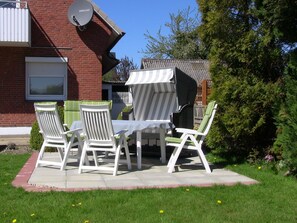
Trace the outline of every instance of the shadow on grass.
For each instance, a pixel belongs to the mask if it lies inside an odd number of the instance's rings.
[[[205,153],[207,157],[207,160],[211,163],[217,168],[223,168],[230,165],[241,164],[246,163],[248,155],[246,151],[236,150],[238,151],[216,151],[212,150],[206,146],[203,146],[203,150]]]

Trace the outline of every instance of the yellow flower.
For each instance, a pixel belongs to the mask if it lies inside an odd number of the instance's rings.
[[[188,188],[185,190],[188,192],[191,190]]]
[[[77,205],[73,204],[72,203],[72,207],[75,207]]]
[[[35,213],[33,213],[32,212],[31,217],[34,217],[35,215]]]
[[[222,204],[222,201],[221,200],[217,200],[217,204]]]
[[[84,223],[89,223],[89,220],[85,220]]]
[[[17,221],[17,219],[14,219],[13,218],[12,223],[16,223]]]
[[[261,170],[261,166],[260,167],[259,165],[258,170]]]
[[[76,205],[80,205],[79,206],[83,204],[80,202]]]
[[[162,214],[164,213],[164,210],[160,210],[159,213]]]

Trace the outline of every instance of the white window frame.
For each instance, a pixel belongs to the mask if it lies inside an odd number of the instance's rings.
[[[27,57],[25,58],[26,66],[26,100],[34,100],[38,101],[42,100],[46,101],[51,100],[66,100],[67,98],[68,80],[67,82],[68,71],[67,67],[68,63],[68,58],[66,57]],[[65,63],[65,69],[62,75],[60,74],[55,77],[63,77],[64,86],[63,89],[63,94],[61,95],[34,95],[30,94],[30,78],[33,77],[48,77],[42,74],[38,75],[30,75],[28,65],[30,63],[58,63]]]

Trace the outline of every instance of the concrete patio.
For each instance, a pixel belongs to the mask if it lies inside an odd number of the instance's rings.
[[[78,163],[74,160],[70,161],[65,171],[61,171],[56,167],[42,167],[34,168],[37,157],[37,153],[33,153],[32,156],[24,166],[13,182],[14,186],[23,188],[28,191],[48,191],[52,190],[59,191],[77,191],[103,189],[127,190],[145,188],[170,188],[191,186],[204,187],[216,185],[228,185],[243,184],[248,185],[258,183],[257,181],[247,177],[228,170],[211,165],[212,170],[212,174],[207,174],[201,165],[198,157],[188,157],[180,159],[176,168],[176,172],[172,173],[167,173],[167,169],[166,165],[161,164],[158,158],[153,156],[143,157],[142,169],[138,171],[136,163],[136,157],[132,155],[132,171],[128,171],[126,165],[122,164],[119,167],[118,176],[114,176],[110,173],[99,172],[95,171],[88,171],[78,174]],[[58,159],[58,153],[46,153],[48,159]]]

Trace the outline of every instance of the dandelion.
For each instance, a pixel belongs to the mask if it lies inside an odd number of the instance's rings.
[[[262,167],[260,166],[258,166],[258,170],[261,170]]]
[[[33,213],[29,216],[34,217],[35,215],[35,213]]]
[[[81,206],[83,204],[80,202],[76,204],[72,204],[72,207]]]
[[[84,223],[89,223],[90,221],[89,220],[85,220]]]
[[[185,190],[188,192],[191,190],[188,188]]]
[[[17,219],[14,219],[13,218],[12,223],[16,223],[17,221]]]
[[[235,164],[232,166],[236,167],[238,165]]]
[[[159,213],[162,214],[164,213],[164,210],[160,210]]]
[[[217,200],[217,204],[222,204],[222,201],[221,200]]]

